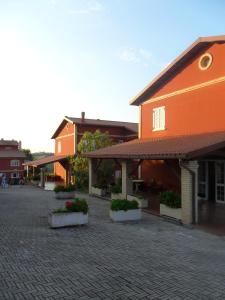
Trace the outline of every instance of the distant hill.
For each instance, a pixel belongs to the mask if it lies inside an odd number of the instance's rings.
[[[33,154],[32,152],[33,160],[37,160],[45,157],[48,156],[54,155],[54,153],[48,152],[34,152]]]
[[[34,160],[38,160],[45,157],[49,156],[54,155],[54,153],[48,152],[34,152],[36,153],[32,153],[33,159]],[[52,164],[50,164],[45,167],[47,172],[49,173],[53,173],[54,171],[54,165]]]

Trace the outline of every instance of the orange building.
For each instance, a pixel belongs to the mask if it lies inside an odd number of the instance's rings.
[[[104,120],[96,119],[89,119],[85,118],[85,114],[83,111],[81,114],[81,118],[65,117],[53,135],[51,139],[55,139],[55,156],[62,156],[77,155],[77,146],[84,133],[88,131],[93,133],[97,130],[100,130],[102,132],[107,132],[112,140],[116,143],[121,143],[129,141],[133,139],[137,138],[138,132],[138,124],[136,123],[113,121]],[[55,175],[61,176],[65,181],[66,175],[66,170],[59,161],[58,163],[55,163]]]
[[[133,159],[139,159],[142,167],[141,177],[149,187],[153,181],[168,190],[173,190],[180,193],[182,198],[182,214],[181,219],[183,223],[195,223],[200,222],[201,218],[199,206],[203,198],[207,204],[213,205],[215,211],[221,203],[225,205],[225,92],[225,35],[212,37],[200,38],[179,56],[141,91],[129,104],[139,106],[139,139],[124,144],[102,149],[86,155],[92,160],[99,158],[117,158],[126,163]],[[124,194],[126,194],[126,185],[124,184]],[[151,199],[149,201],[151,208]]]
[[[107,132],[114,143],[121,143],[129,141],[137,138],[138,134],[138,124],[129,122],[112,121],[96,119],[89,119],[85,118],[85,114],[83,111],[80,118],[68,117],[66,115],[56,130],[52,137],[55,141],[55,154],[35,161],[31,161],[24,164],[27,170],[27,176],[29,172],[29,167],[37,168],[41,168],[41,186],[44,187],[44,167],[45,165],[54,163],[54,171],[55,175],[60,176],[64,182],[69,183],[70,181],[70,174],[68,159],[69,156],[75,156],[77,153],[77,148],[78,144],[84,133],[88,131],[93,133],[97,130],[100,130],[102,132]]]

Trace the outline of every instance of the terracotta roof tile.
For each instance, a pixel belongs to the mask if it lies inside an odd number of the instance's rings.
[[[83,154],[83,156],[91,158],[110,158],[143,159],[155,159],[178,158],[189,159],[199,156],[197,155],[205,154],[218,149],[225,147],[225,132],[215,132],[213,133],[209,133],[194,135],[179,136],[166,138],[137,139],[132,141],[120,144],[113,146],[100,149],[99,150]]]
[[[59,161],[65,160],[68,156],[69,155],[64,155],[56,156],[52,155],[54,156],[48,156],[41,159],[27,162],[22,165],[27,166],[32,166],[37,167],[46,165],[52,163]]]
[[[25,158],[25,154],[23,152],[15,150],[0,150],[0,158]]]

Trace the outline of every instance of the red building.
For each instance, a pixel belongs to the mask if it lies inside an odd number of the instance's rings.
[[[55,152],[54,156],[49,156],[45,158],[38,160],[29,162],[25,164],[27,171],[29,167],[39,167],[41,168],[50,163],[54,163],[54,171],[55,175],[59,176],[67,183],[69,182],[70,178],[69,172],[68,157],[72,156],[77,154],[77,146],[80,140],[85,132],[90,132],[94,133],[96,130],[100,130],[102,132],[107,132],[112,140],[116,143],[121,143],[129,141],[138,137],[138,124],[136,123],[113,121],[104,120],[96,119],[89,119],[85,118],[85,114],[83,111],[80,118],[70,117],[64,117],[64,118],[56,130],[52,137],[55,141]]]
[[[8,182],[13,184],[18,182],[20,177],[23,177],[24,169],[23,165],[25,157],[25,155],[21,150],[21,142],[19,142],[12,140],[7,140],[1,139],[0,142],[0,172],[1,176],[5,175],[7,179],[7,183]]]
[[[196,41],[178,57],[143,89],[129,104],[139,106],[139,139],[126,143],[103,149],[87,154],[91,161],[100,158],[113,158],[120,159],[123,164],[123,195],[127,194],[126,178],[127,174],[126,167],[130,160],[139,159],[141,164],[141,177],[150,190],[152,181],[168,190],[173,190],[181,194],[182,202],[182,212],[181,219],[183,223],[192,223],[201,222],[203,216],[200,203],[203,199],[216,213],[219,206],[225,203],[225,94],[225,36],[210,37],[200,38]],[[154,205],[150,196],[149,203],[150,208]],[[157,208],[159,212],[159,203]]]
[[[90,132],[94,133],[96,130],[100,130],[102,132],[107,132],[112,140],[116,143],[121,143],[129,141],[133,139],[137,138],[138,133],[138,124],[136,123],[113,121],[104,120],[96,119],[89,119],[85,118],[85,113],[82,111],[81,118],[65,117],[53,135],[51,139],[55,139],[55,156],[62,156],[77,155],[77,146],[80,140],[85,132]],[[67,170],[64,168],[60,162],[55,163],[55,175],[58,175],[65,179]]]

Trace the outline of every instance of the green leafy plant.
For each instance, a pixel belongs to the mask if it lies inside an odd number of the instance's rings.
[[[40,181],[40,175],[32,175],[31,180],[36,181]]]
[[[56,193],[63,192],[71,192],[75,190],[75,186],[73,185],[63,186],[65,185],[58,185],[54,188],[54,192]]]
[[[70,164],[72,168],[73,174],[75,176],[76,188],[83,190],[88,187],[88,159],[82,156],[83,153],[89,152],[112,145],[112,140],[107,132],[101,132],[100,130],[96,130],[94,133],[88,132],[88,131],[84,133],[78,145],[78,156],[70,158]],[[108,161],[102,162],[97,171],[100,177],[107,178],[107,176],[111,176],[113,168],[113,163]]]
[[[55,213],[64,213],[77,212],[81,212],[85,214],[87,214],[88,210],[88,205],[85,199],[76,198],[72,201],[66,201],[65,203],[65,207],[63,208],[56,209],[52,212]]]
[[[181,208],[181,199],[180,195],[179,195],[172,191],[166,191],[161,193],[160,194],[160,203],[172,208]]]
[[[111,191],[112,193],[117,194],[122,193],[122,189],[121,185],[117,184],[113,186],[112,185]]]
[[[134,209],[138,209],[139,206],[137,201],[135,200],[129,201],[125,199],[119,200],[121,199],[114,199],[113,201],[112,199],[111,206],[111,210],[113,211],[117,211],[121,210],[125,211]]]

